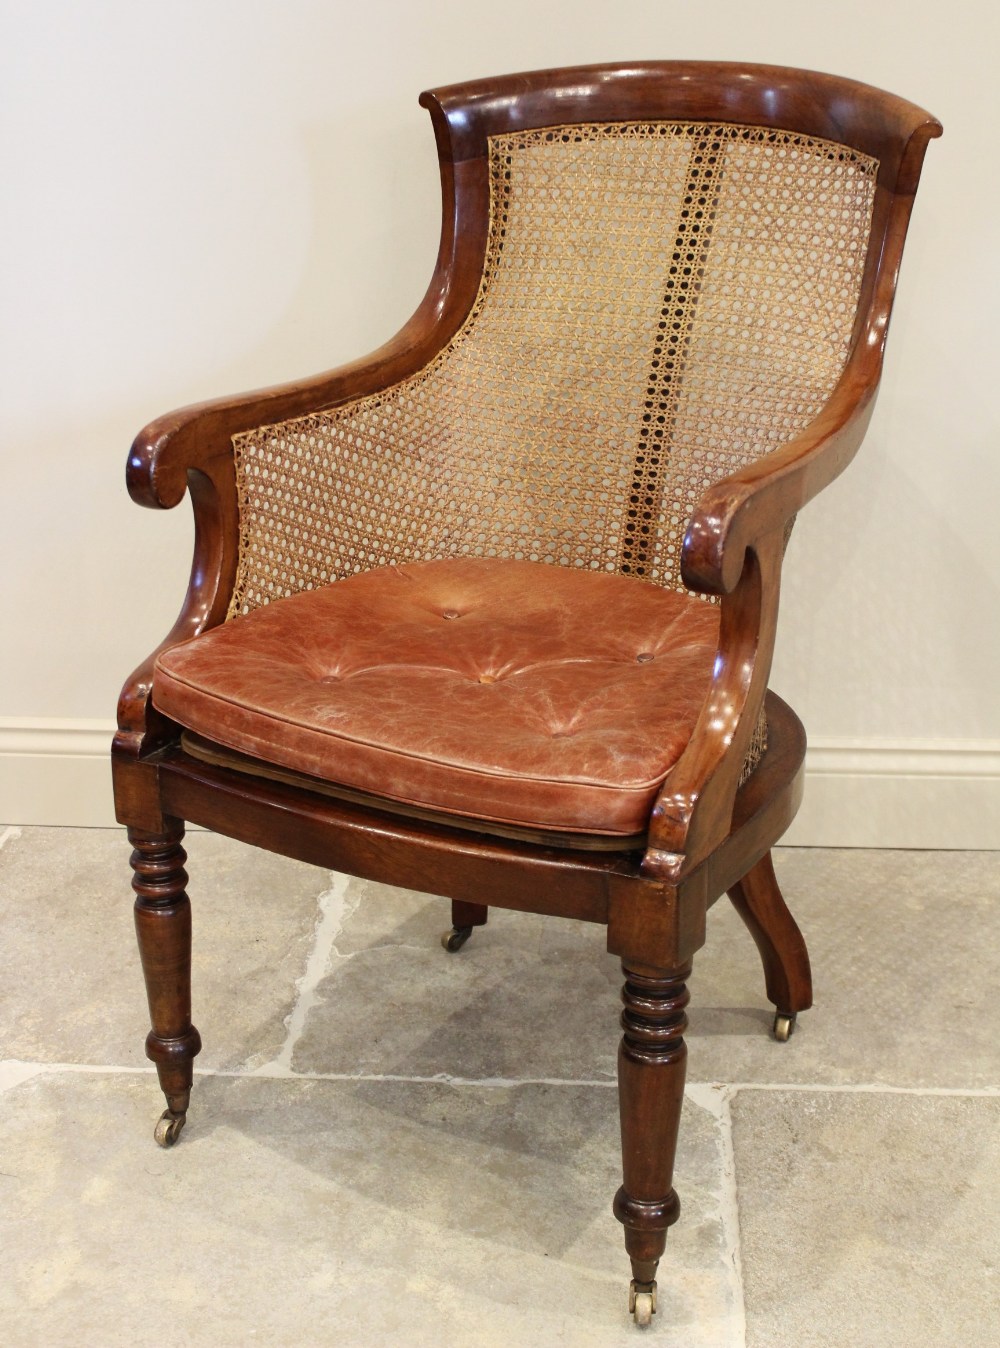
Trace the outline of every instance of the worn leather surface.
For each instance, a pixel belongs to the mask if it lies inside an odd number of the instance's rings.
[[[351,788],[422,808],[523,827],[615,834],[644,832],[659,785],[684,748],[703,702],[717,645],[718,609],[701,601],[633,578],[520,561],[459,558],[377,569],[279,601],[168,650],[157,661],[152,698],[159,710],[208,739],[248,755]]]

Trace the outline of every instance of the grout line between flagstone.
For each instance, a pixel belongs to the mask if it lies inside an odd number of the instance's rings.
[[[18,1060],[0,1061],[0,1095],[47,1070],[46,1066],[31,1062],[22,1062]]]
[[[849,1094],[882,1094],[933,1097],[978,1098],[1000,1098],[1000,1086],[968,1087],[905,1086],[876,1083],[811,1083],[789,1082],[739,1082],[725,1084],[731,1100],[738,1093],[748,1091]]]
[[[721,1176],[716,1198],[723,1239],[724,1256],[730,1287],[730,1303],[732,1308],[727,1325],[726,1348],[746,1348],[746,1316],[740,1233],[738,1192],[730,1104],[731,1088],[721,1083],[691,1083],[685,1088],[686,1097],[706,1110],[717,1122],[721,1156]]]
[[[502,1077],[465,1077],[443,1073],[424,1075],[395,1073],[305,1072],[286,1069],[277,1060],[253,1070],[195,1067],[195,1077],[234,1079],[254,1077],[295,1081],[376,1082],[431,1084],[507,1089],[523,1086],[539,1086],[618,1089],[614,1078]],[[774,1082],[770,1083],[743,1082],[739,1083],[695,1082],[686,1084],[685,1094],[692,1102],[717,1114],[717,1106],[708,1103],[712,1092],[725,1094],[727,1106],[738,1093],[753,1091],[840,1094],[858,1094],[977,1099],[1000,1099],[1000,1087],[936,1087],[866,1084]],[[103,1064],[55,1061],[29,1061],[0,1059],[0,1093],[18,1081],[40,1073],[75,1073],[155,1075],[155,1067],[142,1065]]]
[[[303,974],[296,984],[297,992],[295,1004],[287,1021],[287,1032],[284,1044],[277,1057],[247,1075],[285,1077],[293,1075],[292,1062],[295,1049],[304,1030],[310,1012],[318,1000],[317,988],[327,972],[331,956],[338,954],[335,944],[346,920],[353,914],[360,900],[349,901],[346,893],[352,877],[331,871],[331,885],[317,898],[320,914],[315,926],[313,943]]]

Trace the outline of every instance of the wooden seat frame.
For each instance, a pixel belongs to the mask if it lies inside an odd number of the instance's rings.
[[[624,1183],[613,1201],[632,1263],[633,1299],[655,1307],[655,1271],[680,1205],[671,1183],[685,1072],[686,983],[694,954],[704,942],[706,910],[727,891],[759,947],[781,1034],[812,1001],[807,948],[776,884],[769,852],[791,822],[800,801],[806,736],[792,711],[767,690],[786,528],[798,510],[846,466],[860,443],[872,412],[902,247],[926,145],[942,129],[932,117],[901,99],[843,79],[774,67],[692,63],[652,63],[540,72],[424,93],[437,138],[443,195],[443,229],[437,265],[426,298],[401,332],[372,356],[311,380],[181,410],[150,424],[134,442],[128,465],[129,492],[141,505],[171,509],[190,491],[196,524],[192,580],[172,632],[124,685],[113,752],[116,807],[133,845],[136,926],[153,1027],[146,1043],[168,1105],[157,1140],[172,1143],[184,1122],[200,1040],[190,1016],[191,923],[182,845],[184,820],[315,865],[451,898],[455,929],[483,924],[491,905],[606,924],[608,949],[621,957],[625,982],[619,1069]],[[712,120],[789,130],[844,143],[879,160],[870,242],[850,356],[829,403],[802,434],[706,491],[688,525],[682,575],[691,590],[719,597],[721,636],[710,691],[687,748],[667,777],[651,815],[645,851],[584,851],[479,833],[326,796],[198,760],[180,746],[181,728],[158,713],[149,699],[156,653],[225,621],[236,574],[239,527],[232,435],[325,408],[389,387],[427,365],[459,328],[477,295],[488,225],[487,136],[575,122]],[[769,722],[768,748],[742,787],[741,771],[764,698]]]

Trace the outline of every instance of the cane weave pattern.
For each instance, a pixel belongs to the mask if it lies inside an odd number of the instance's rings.
[[[385,392],[234,437],[241,534],[238,574],[229,616],[246,613],[270,600],[382,565],[454,555],[500,556],[633,574],[680,589],[680,551],[687,522],[703,489],[785,442],[806,426],[827,401],[847,359],[866,254],[878,162],[838,144],[765,127],[665,123],[575,125],[490,138],[491,206],[488,246],[478,297],[460,330],[428,367]]]

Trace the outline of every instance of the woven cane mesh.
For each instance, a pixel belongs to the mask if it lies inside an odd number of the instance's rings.
[[[425,369],[384,393],[234,437],[241,529],[239,567],[230,616],[292,593],[381,565],[453,555],[498,555],[637,575],[680,589],[680,550],[687,521],[704,488],[781,444],[807,425],[828,398],[847,358],[867,247],[877,162],[839,144],[764,128],[656,123],[572,126],[493,137],[490,141],[491,207],[488,247],[478,297],[461,330]]]

